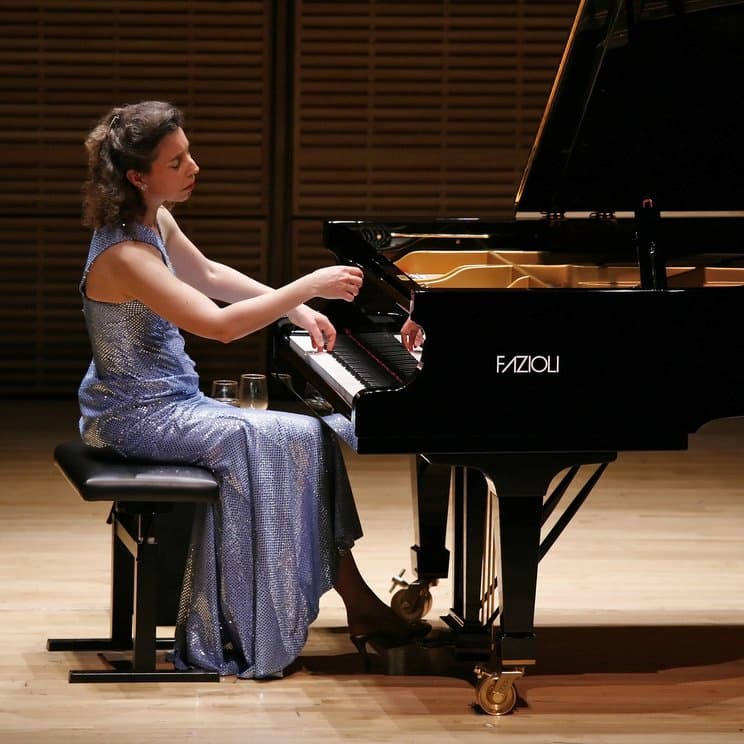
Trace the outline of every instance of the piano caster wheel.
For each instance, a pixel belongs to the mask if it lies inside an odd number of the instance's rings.
[[[391,599],[391,607],[397,615],[408,622],[415,622],[425,616],[431,609],[433,603],[432,596],[426,584],[418,585],[414,583],[396,592]]]
[[[499,675],[490,673],[478,665],[475,669],[475,673],[478,680],[476,688],[476,702],[485,713],[496,716],[509,714],[517,704],[517,692],[514,686],[515,680],[523,676],[525,670],[519,669],[504,671]]]

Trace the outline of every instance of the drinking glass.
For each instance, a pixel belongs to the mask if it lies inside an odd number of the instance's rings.
[[[238,393],[239,389],[237,380],[221,379],[217,379],[212,382],[212,392],[211,397],[222,402],[235,406],[239,406],[239,400]]]
[[[266,375],[258,373],[241,374],[240,382],[239,401],[240,407],[246,408],[263,409],[268,409],[268,389]]]

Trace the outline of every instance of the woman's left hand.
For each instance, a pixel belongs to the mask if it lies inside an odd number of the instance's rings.
[[[287,315],[288,319],[295,325],[307,331],[311,337],[313,348],[317,351],[332,351],[335,344],[336,336],[336,331],[334,326],[326,316],[306,305],[301,305],[291,310]]]

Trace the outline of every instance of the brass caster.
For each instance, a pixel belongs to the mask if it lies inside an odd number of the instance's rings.
[[[480,667],[475,667],[475,673],[478,679],[476,687],[476,702],[485,713],[496,716],[509,714],[517,704],[517,692],[514,686],[515,680],[523,676],[525,670],[519,669],[503,671],[499,674],[492,674]]]
[[[415,622],[425,616],[431,609],[433,603],[432,596],[426,584],[418,584],[412,583],[405,588],[401,589],[394,594],[391,600],[391,607],[397,615],[408,622]]]

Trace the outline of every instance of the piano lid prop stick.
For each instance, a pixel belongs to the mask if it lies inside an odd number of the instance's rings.
[[[636,223],[636,242],[642,289],[664,290],[667,286],[665,262],[661,251],[657,243],[657,233],[660,220],[660,210],[652,198],[644,198],[635,213]]]

